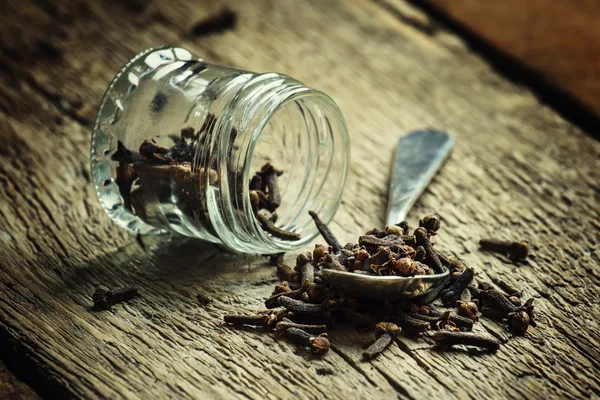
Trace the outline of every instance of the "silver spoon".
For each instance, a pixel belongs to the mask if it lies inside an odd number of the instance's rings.
[[[431,180],[448,156],[454,144],[454,139],[444,132],[433,130],[421,130],[410,133],[399,140],[391,171],[387,218],[387,225],[392,225],[404,219],[409,210]],[[354,297],[384,299],[390,300],[415,297],[423,295],[436,288],[449,274],[448,270],[440,274],[409,277],[385,276],[375,276],[365,275],[328,269],[322,269],[323,274],[334,289],[349,293]]]

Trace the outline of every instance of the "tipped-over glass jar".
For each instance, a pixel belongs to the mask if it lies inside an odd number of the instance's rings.
[[[174,232],[226,245],[236,251],[254,253],[277,253],[301,247],[318,233],[308,211],[315,211],[325,221],[331,220],[339,206],[349,166],[349,140],[344,120],[337,105],[324,93],[309,88],[287,76],[274,73],[259,74],[204,62],[182,48],[165,47],[150,49],[136,56],[124,66],[111,83],[101,103],[92,136],[91,159],[93,180],[98,197],[109,216],[120,225],[138,233]]]

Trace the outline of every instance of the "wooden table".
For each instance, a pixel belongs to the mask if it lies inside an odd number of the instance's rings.
[[[199,4],[190,0],[89,2],[78,0],[51,2],[3,2],[0,29],[0,142],[0,332],[3,359],[28,383],[46,397],[177,398],[482,398],[587,397],[600,395],[599,311],[600,143],[537,100],[528,89],[509,83],[469,50],[457,36],[443,29],[428,30],[429,18],[404,1],[226,1],[219,5]],[[539,326],[514,339],[497,323],[485,322],[478,328],[506,342],[496,354],[474,354],[465,351],[435,352],[424,341],[401,337],[385,354],[370,363],[361,361],[360,353],[372,337],[342,328],[331,332],[333,351],[318,359],[268,333],[225,326],[221,317],[240,308],[258,309],[276,281],[275,271],[259,256],[233,256],[209,244],[166,237],[146,237],[140,242],[110,221],[98,203],[90,181],[89,156],[90,127],[104,89],[123,63],[140,50],[163,43],[178,44],[212,61],[254,70],[284,72],[331,95],[345,113],[353,142],[351,172],[344,200],[331,228],[343,242],[350,241],[369,228],[383,224],[391,149],[397,138],[412,129],[427,127],[446,129],[458,139],[453,155],[408,217],[414,226],[419,216],[436,211],[444,217],[438,247],[463,258],[482,280],[509,282],[535,298]],[[515,266],[502,257],[478,251],[477,239],[488,236],[529,240],[533,254],[524,265]],[[107,312],[90,311],[90,294],[97,283],[113,286],[137,284],[142,296]],[[193,35],[195,24],[218,13],[225,4],[239,16],[235,29],[208,35]],[[198,292],[210,296],[214,302],[202,307],[196,298]]]

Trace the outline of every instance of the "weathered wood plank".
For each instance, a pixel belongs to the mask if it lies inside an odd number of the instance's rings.
[[[305,398],[402,397],[582,397],[600,394],[598,321],[599,255],[600,144],[537,101],[526,89],[508,83],[469,51],[457,37],[444,30],[429,34],[398,18],[398,13],[420,13],[404,3],[398,3],[397,13],[365,1],[307,2],[302,8],[294,1],[224,1],[240,18],[234,31],[196,38],[187,33],[195,23],[218,11],[219,7],[178,0],[168,4],[59,2],[57,6],[9,3],[2,18],[0,51],[6,63],[0,69],[0,138],[2,142],[0,165],[0,323],[2,334],[17,344],[21,361],[40,371],[39,390],[81,397],[178,397]],[[89,181],[88,158],[89,126],[104,89],[121,64],[139,50],[165,42],[175,43],[213,60],[256,71],[282,71],[332,95],[346,116],[353,140],[352,172],[343,203],[332,227],[342,241],[349,241],[368,228],[383,224],[390,149],[398,136],[411,129],[434,126],[447,129],[458,138],[454,154],[410,215],[412,222],[426,212],[439,212],[445,219],[438,246],[464,258],[486,280],[508,280],[536,298],[540,326],[525,337],[508,341],[496,355],[474,355],[459,351],[446,354],[429,351],[423,342],[403,338],[387,354],[371,363],[360,362],[360,351],[371,337],[340,329],[331,333],[334,350],[323,359],[315,359],[266,333],[224,327],[221,316],[242,307],[259,309],[277,277],[260,257],[234,256],[208,244],[162,237],[144,238],[145,248],[111,222],[97,203]],[[489,235],[524,238],[532,243],[533,255],[526,265],[515,267],[504,259],[476,251],[478,238]],[[89,311],[89,295],[97,282],[110,285],[139,284],[141,298],[102,314]],[[208,293],[215,301],[202,308],[194,298],[198,292]],[[504,339],[509,337],[494,323],[482,327]],[[333,368],[334,376],[317,375],[317,368]]]

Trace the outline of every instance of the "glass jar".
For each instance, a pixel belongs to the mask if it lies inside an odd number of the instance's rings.
[[[207,63],[181,48],[165,47],[150,49],[139,54],[126,64],[113,80],[103,97],[93,129],[91,152],[91,169],[96,192],[104,209],[117,224],[141,234],[171,232],[226,245],[235,251],[253,253],[278,253],[302,247],[318,233],[308,211],[315,211],[326,223],[332,219],[339,206],[349,167],[350,144],[343,116],[330,97],[287,76],[274,73],[257,74],[229,67]],[[284,173],[277,178],[281,199],[274,224],[279,228],[300,234],[301,239],[285,240],[264,230],[257,216],[255,203],[251,201],[250,179],[268,162]]]

